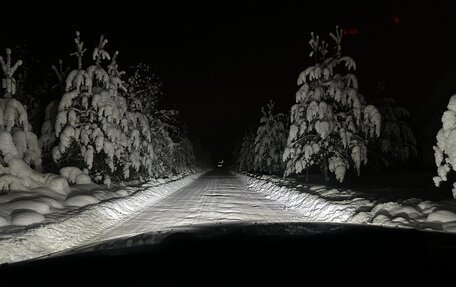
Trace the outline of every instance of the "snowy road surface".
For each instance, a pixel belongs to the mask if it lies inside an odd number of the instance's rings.
[[[284,206],[268,199],[256,192],[249,189],[243,181],[234,175],[222,170],[215,170],[205,174],[187,186],[180,189],[154,204],[142,212],[112,227],[93,239],[93,242],[102,241],[122,237],[128,237],[142,233],[169,230],[175,228],[209,224],[228,223],[248,223],[293,222],[306,221],[302,216],[290,210],[286,210]]]

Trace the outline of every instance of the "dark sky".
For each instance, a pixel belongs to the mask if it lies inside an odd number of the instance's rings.
[[[401,104],[422,116],[414,121],[419,125],[426,121],[420,110],[440,79],[456,69],[456,62],[454,42],[456,21],[452,20],[449,8],[435,1],[421,4],[393,1],[244,1],[239,3],[218,1],[186,3],[168,1],[164,4],[145,3],[130,1],[93,4],[87,1],[61,2],[60,6],[32,6],[23,4],[18,14],[12,6],[7,14],[4,7],[0,21],[3,35],[0,39],[1,48],[25,42],[35,54],[49,63],[73,51],[72,41],[75,30],[80,30],[87,46],[92,47],[102,32],[110,39],[107,49],[120,50],[119,62],[125,66],[138,61],[144,61],[156,66],[164,83],[164,106],[181,110],[182,119],[188,126],[192,136],[201,138],[206,149],[211,151],[216,159],[230,157],[233,146],[250,124],[259,122],[260,107],[272,99],[276,101],[279,111],[288,111],[293,103],[298,73],[308,65],[309,33],[315,31],[325,38],[338,24],[345,28],[356,28],[359,34],[347,36],[344,41],[344,52],[357,60],[360,90],[367,98],[372,94],[378,81],[386,81],[389,93]]]

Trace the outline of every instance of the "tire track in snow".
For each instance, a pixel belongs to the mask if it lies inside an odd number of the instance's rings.
[[[203,175],[190,184],[166,196],[138,214],[100,234],[94,241],[103,241],[123,237],[128,237],[143,233],[166,231],[179,228],[197,227],[203,225],[225,223],[248,223],[261,222],[261,223],[306,221],[302,215],[287,209],[282,205],[265,197],[259,193],[250,189],[243,181],[236,176],[227,172],[216,170]]]

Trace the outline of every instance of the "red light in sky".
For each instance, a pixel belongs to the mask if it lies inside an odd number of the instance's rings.
[[[392,19],[394,24],[398,25],[400,22],[400,17],[398,16],[393,16]]]
[[[343,29],[343,35],[358,35],[359,33],[359,31],[357,27],[349,27],[351,28]]]

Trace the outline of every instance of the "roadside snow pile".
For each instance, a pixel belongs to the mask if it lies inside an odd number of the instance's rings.
[[[456,232],[456,200],[446,200],[437,202],[425,201],[415,198],[406,199],[395,202],[378,202],[363,198],[361,194],[351,190],[345,190],[329,189],[325,186],[311,185],[296,185],[289,180],[271,176],[260,176],[252,174],[238,174],[252,189],[263,194],[268,198],[279,202],[289,208],[298,211],[312,221],[355,223],[361,223],[439,231]]]
[[[20,211],[15,214],[12,218],[12,224],[17,225],[28,225],[36,223],[38,223],[44,220],[44,216],[41,214],[37,212],[30,210],[26,210],[24,211]]]
[[[96,184],[82,184],[73,186],[68,198],[57,193],[45,189],[42,193],[18,192],[8,194],[0,197],[0,263],[15,262],[34,258],[67,249],[89,241],[93,236],[135,213],[139,212],[164,196],[181,188],[196,179],[201,174],[194,174],[187,176],[177,176],[170,179],[152,180],[138,187],[124,187],[118,191],[106,190],[92,191]],[[21,228],[17,226],[33,224],[40,222],[44,223]]]
[[[70,187],[66,180],[68,175],[64,177],[51,174],[44,174],[44,178],[59,179],[62,184],[66,185],[65,192],[61,192],[61,190],[50,185],[46,186],[37,185],[23,191],[19,190],[15,190],[0,196],[0,223],[0,227],[10,226],[10,229],[15,229],[19,226],[24,226],[47,221],[44,215],[56,213],[62,213],[72,206],[76,206],[81,207],[101,201],[95,197],[100,194],[104,195],[102,199],[108,199],[119,195],[112,191],[96,184],[82,180],[75,183],[85,183],[83,184],[76,184]],[[78,169],[76,168],[67,168],[67,170]],[[94,199],[86,199],[91,196]],[[24,164],[22,160],[18,162]],[[37,176],[42,176],[39,172]],[[81,196],[86,197],[81,200]]]
[[[84,206],[98,203],[99,201],[95,196],[89,195],[76,195],[76,196],[68,198],[66,201],[69,206],[73,206],[82,207]]]
[[[81,171],[79,168],[75,167],[65,167],[60,169],[60,174],[67,179],[70,184],[88,184],[92,183],[90,176],[87,174],[88,172],[86,169],[85,172]]]

